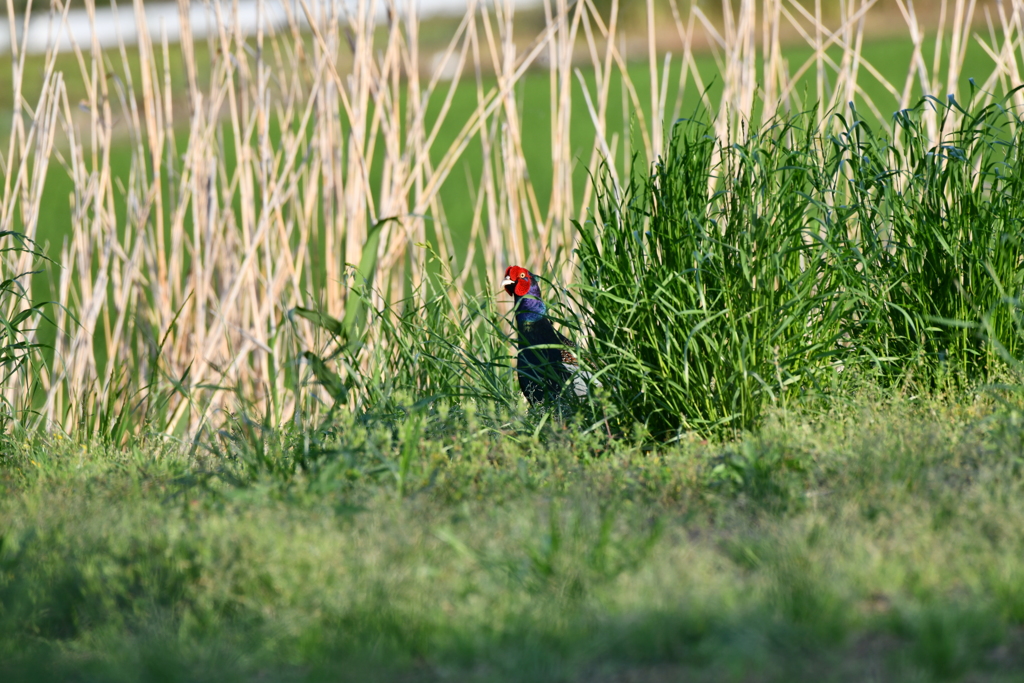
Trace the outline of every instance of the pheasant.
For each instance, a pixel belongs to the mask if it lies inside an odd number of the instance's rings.
[[[559,397],[567,383],[571,382],[573,395],[579,398],[587,395],[589,373],[580,373],[577,359],[567,347],[575,347],[573,342],[557,332],[547,314],[547,309],[542,299],[537,277],[521,266],[511,266],[506,271],[502,285],[508,294],[514,297],[515,325],[519,336],[517,374],[520,388],[531,405],[536,405],[548,399]]]

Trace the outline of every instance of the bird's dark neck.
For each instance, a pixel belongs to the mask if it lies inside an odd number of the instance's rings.
[[[515,315],[517,323],[535,322],[540,320],[546,318],[546,306],[540,298],[540,293],[538,285],[534,284],[526,295],[522,296],[515,296]]]

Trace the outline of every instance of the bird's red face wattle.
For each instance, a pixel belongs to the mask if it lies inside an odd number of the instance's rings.
[[[511,266],[506,270],[505,277],[502,283],[507,293],[511,296],[524,296],[528,293],[532,283],[529,271],[524,268],[517,266]]]

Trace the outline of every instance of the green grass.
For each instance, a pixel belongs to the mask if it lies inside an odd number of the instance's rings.
[[[5,680],[337,680],[611,681],[624,679],[709,681],[1016,680],[1024,669],[1024,589],[1019,528],[1024,521],[1021,458],[1024,430],[1019,394],[1003,405],[983,391],[973,400],[916,399],[867,389],[811,410],[772,414],[763,429],[733,442],[707,444],[694,439],[652,452],[628,440],[613,441],[569,427],[540,430],[514,420],[501,427],[470,415],[429,417],[417,436],[402,496],[397,476],[408,436],[378,423],[339,420],[330,435],[257,430],[188,455],[176,446],[149,441],[124,450],[54,438],[14,439],[5,452],[0,497],[0,670]],[[259,449],[277,463],[308,457],[311,435],[320,463],[285,475],[260,465]]]
[[[626,424],[641,423],[662,439],[681,430],[752,429],[768,404],[784,405],[808,392],[840,389],[851,367],[873,372],[884,385],[903,381],[913,374],[926,387],[970,379],[985,380],[1008,359],[1020,359],[1024,346],[1022,307],[1024,244],[1020,239],[1021,125],[1011,126],[1003,107],[968,105],[970,112],[940,147],[928,141],[921,115],[936,106],[945,117],[957,108],[928,101],[898,118],[899,145],[853,115],[821,121],[817,112],[769,122],[742,142],[721,149],[711,127],[696,119],[677,124],[668,156],[618,196],[606,185],[595,218],[580,225],[580,305],[592,324],[591,357]]]

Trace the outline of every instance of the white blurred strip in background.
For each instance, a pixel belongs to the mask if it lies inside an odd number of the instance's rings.
[[[80,47],[87,49],[91,43],[93,26],[85,9],[69,9],[66,25],[61,26],[61,14],[41,8],[32,12],[28,28],[27,42],[23,42],[23,19],[19,16],[15,22],[17,39],[29,53],[44,53],[59,40],[59,51],[70,50],[69,34]],[[256,32],[258,17],[258,0],[212,0],[208,2],[197,1],[190,4],[190,21],[194,38],[204,38],[215,29],[217,19],[213,3],[220,1],[222,17],[230,25],[234,25],[233,17],[237,5],[241,30],[247,35]],[[126,1],[117,9],[110,7],[96,8],[95,30],[101,47],[118,46],[120,36],[128,46],[137,43],[137,27],[132,3]],[[160,41],[165,30],[169,41],[176,42],[180,34],[179,8],[176,2],[146,3],[146,23],[154,41]],[[416,0],[421,17],[441,15],[461,15],[466,11],[468,0]],[[266,19],[273,27],[286,24],[286,12],[280,0],[265,0]],[[0,19],[0,55],[11,55],[11,24],[5,17]],[[302,7],[298,0],[287,0],[293,4],[293,14],[305,23]],[[543,0],[512,0],[517,8],[539,5]],[[378,18],[383,21],[388,1],[377,0]],[[316,13],[321,7],[324,0],[310,0],[307,5]],[[341,4],[350,10],[355,8],[357,0],[341,0]],[[407,2],[398,0],[399,11],[408,6]]]

